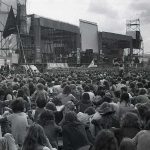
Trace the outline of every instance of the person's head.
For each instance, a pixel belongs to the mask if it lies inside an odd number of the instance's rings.
[[[139,91],[139,95],[144,95],[148,92],[147,91],[145,88],[141,88]]]
[[[46,105],[46,109],[54,111],[58,110],[56,108],[56,105],[52,102],[48,102]]]
[[[38,81],[38,83],[40,83],[44,85],[46,84],[46,81],[42,78],[41,77]]]
[[[138,116],[134,113],[129,112],[127,113],[122,117],[121,122],[120,124],[121,128],[135,128],[140,129],[141,126],[140,123]]]
[[[38,91],[39,90],[44,90],[44,85],[42,83],[38,83],[36,87]]]
[[[139,82],[137,84],[138,89],[139,88],[143,88],[143,83]]]
[[[98,134],[96,138],[94,146],[95,150],[118,150],[118,146],[117,141],[113,133],[109,130],[101,130]]]
[[[98,86],[98,88],[96,92],[96,95],[100,95],[101,93],[104,89],[104,87],[102,86]]]
[[[63,94],[65,94],[69,95],[71,93],[71,89],[70,86],[66,85],[63,90]]]
[[[145,119],[145,115],[148,110],[147,106],[143,104],[139,104],[141,103],[137,104],[136,105],[136,106],[138,110],[141,120],[144,120]]]
[[[34,124],[29,127],[31,128],[29,128],[23,144],[22,150],[37,150],[37,147],[40,146],[46,146],[46,136],[43,129],[40,125],[36,124]]]
[[[18,82],[18,79],[16,78],[15,77],[13,81],[15,82]]]
[[[75,112],[73,111],[68,111],[67,113],[66,111],[65,118],[65,122],[73,122],[77,121],[77,116]]]
[[[114,94],[116,98],[120,98],[120,93],[121,95],[120,91],[115,91]]]
[[[132,81],[129,85],[131,89],[134,89],[135,87],[135,85]]]
[[[110,115],[115,113],[115,109],[114,108],[111,104],[107,102],[103,102],[97,109],[98,112],[103,116]]]
[[[85,103],[89,103],[90,101],[90,97],[88,93],[84,93],[82,96],[82,102]]]
[[[71,91],[75,91],[76,89],[76,85],[74,84],[72,84],[70,85]]]
[[[22,97],[23,98],[24,97],[24,93],[23,89],[19,89],[17,95],[17,97]]]
[[[75,111],[75,105],[72,101],[68,101],[65,106],[65,112],[70,111]]]
[[[45,99],[44,95],[39,95],[36,101],[36,104],[38,108],[44,108],[46,106],[47,102],[46,97]]]
[[[121,93],[124,94],[122,93],[127,93],[127,87],[125,86],[121,88]]]
[[[85,93],[86,92],[89,92],[90,90],[89,86],[87,84],[84,88]]]
[[[132,140],[129,138],[125,138],[121,141],[120,146],[120,150],[136,150],[136,147]]]
[[[55,120],[54,114],[53,111],[49,110],[45,109],[47,110],[45,110],[40,114],[39,119],[39,124],[44,127],[45,126],[47,126],[50,122]]]
[[[61,106],[62,104],[61,100],[59,98],[55,97],[52,99],[52,101],[55,105],[56,106]]]
[[[24,102],[23,98],[20,97],[18,98],[17,99],[12,101],[11,106],[11,108],[14,113],[23,112],[24,110]]]
[[[32,95],[33,94],[35,90],[35,86],[34,86],[33,82],[31,82],[29,83],[29,87],[30,95]]]
[[[25,85],[25,87],[24,85],[21,89],[24,91],[24,95],[29,96],[30,94],[29,88]]]
[[[111,103],[113,101],[111,97],[109,96],[104,96],[103,101],[106,102]]]
[[[123,101],[127,103],[129,103],[130,102],[129,95],[128,93],[124,93],[121,95],[120,102],[124,102]]]
[[[91,115],[95,114],[96,111],[95,111],[94,107],[91,106],[91,107],[86,108],[84,112],[85,113],[89,115]]]

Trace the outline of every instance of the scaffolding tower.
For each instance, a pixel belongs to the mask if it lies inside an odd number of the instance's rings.
[[[141,30],[140,19],[137,19],[133,20],[127,20],[126,23],[126,34],[132,36],[133,40],[133,50],[132,59],[135,57],[137,57],[143,61],[144,49],[144,44],[141,34]],[[129,50],[128,53],[130,53]]]

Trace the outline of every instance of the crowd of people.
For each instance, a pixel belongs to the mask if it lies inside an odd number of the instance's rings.
[[[150,72],[148,71],[133,69],[126,71],[120,71],[109,68],[99,69],[79,69],[51,71],[46,73],[37,73],[31,75],[23,74],[10,73],[6,76],[0,76],[0,150],[149,150],[150,148]]]

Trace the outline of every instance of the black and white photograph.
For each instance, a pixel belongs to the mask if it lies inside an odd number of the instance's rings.
[[[150,150],[150,0],[0,0],[0,150]]]

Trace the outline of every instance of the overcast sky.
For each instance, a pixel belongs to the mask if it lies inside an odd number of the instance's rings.
[[[98,23],[99,31],[101,31],[111,32],[125,34],[126,32],[126,20],[137,19],[135,18],[140,18],[141,24],[141,32],[144,42],[144,48],[146,53],[150,53],[150,0],[27,0],[27,13],[30,14],[34,13],[35,14],[45,17],[70,23],[72,24],[79,25],[79,19],[82,19],[94,22]]]

